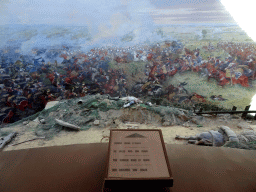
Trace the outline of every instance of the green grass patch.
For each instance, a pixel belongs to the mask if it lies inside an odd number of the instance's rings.
[[[126,75],[127,87],[130,90],[136,82],[140,82],[140,79],[147,78],[147,77],[144,72],[145,70],[145,68],[146,62],[140,61],[135,61],[128,63],[118,63],[114,61],[109,63],[109,67],[113,69],[121,69],[123,70],[125,75]]]
[[[237,84],[232,86],[231,85],[227,85],[222,88],[221,86],[217,85],[217,81],[214,79],[210,79],[209,83],[206,78],[201,78],[199,74],[192,72],[189,71],[182,74],[177,74],[173,77],[171,77],[167,80],[166,85],[172,84],[176,86],[181,82],[185,82],[189,83],[184,87],[188,90],[189,94],[194,92],[203,96],[207,97],[207,100],[213,104],[211,105],[214,105],[225,108],[230,109],[234,106],[236,106],[238,111],[239,110],[244,110],[245,106],[250,105],[252,97],[255,95],[255,90],[256,84],[255,80],[253,83],[253,87],[251,88],[244,87],[240,85]],[[222,95],[223,98],[228,99],[225,101],[214,101],[209,98],[213,95]]]

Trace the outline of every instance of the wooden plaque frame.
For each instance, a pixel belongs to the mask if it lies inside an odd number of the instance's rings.
[[[134,191],[141,191],[141,189],[153,189],[151,188],[160,189],[165,189],[162,191],[168,191],[167,188],[173,186],[173,179],[171,170],[165,146],[161,129],[110,129],[110,137],[108,149],[108,156],[106,169],[105,173],[106,173],[103,186],[103,192],[110,191],[124,191],[124,188]],[[162,147],[157,147],[162,149],[164,157],[160,157],[165,159],[161,161],[166,163],[166,167],[164,168],[165,176],[157,177],[151,176],[153,177],[133,177],[131,176],[127,177],[117,176],[119,177],[109,176],[110,172],[111,174],[110,167],[110,161],[111,155],[116,154],[110,150],[115,149],[113,145],[114,140],[113,135],[118,133],[116,132],[123,132],[126,136],[130,131],[132,135],[128,135],[130,139],[133,134],[137,136],[135,132],[148,132],[147,134],[151,134],[149,132],[159,132],[160,142]],[[125,142],[117,142],[114,144],[122,144],[121,147],[125,148],[123,144],[130,144],[129,140]],[[150,145],[150,140],[143,138]],[[116,163],[118,167],[121,163]],[[154,142],[154,148],[157,148],[155,144]],[[136,147],[127,147],[130,148],[138,148]],[[166,172],[168,174],[166,177]],[[122,186],[122,189],[119,187]],[[139,138],[136,139],[139,140]],[[132,173],[129,174],[132,175]],[[131,142],[134,143],[136,142]],[[137,147],[140,148],[142,147]],[[133,156],[135,155],[130,155]],[[149,156],[151,155],[146,155]]]

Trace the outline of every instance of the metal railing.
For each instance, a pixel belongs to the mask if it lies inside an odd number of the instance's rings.
[[[236,111],[237,107],[235,106],[234,105],[231,111],[205,111],[203,112],[201,107],[199,111],[200,112],[196,112],[194,111],[197,115],[206,114],[217,114],[215,115],[220,114],[237,114],[242,113],[242,116],[240,116],[244,119],[245,119],[248,113],[256,113],[256,111],[249,111],[250,106],[251,105],[247,106],[246,105],[245,110],[241,111]],[[254,120],[256,120],[256,114],[254,117]]]

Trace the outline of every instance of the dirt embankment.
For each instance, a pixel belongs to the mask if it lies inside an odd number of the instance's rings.
[[[170,144],[184,144],[185,141],[175,140],[175,135],[186,136],[192,136],[205,131],[213,130],[217,131],[219,126],[224,125],[229,127],[237,134],[247,128],[255,129],[256,122],[247,122],[237,115],[229,115],[229,114],[214,116],[209,115],[197,116],[193,112],[168,106],[160,106],[154,105],[150,106],[143,104],[136,104],[126,108],[122,108],[125,102],[119,99],[110,99],[106,96],[95,95],[77,99],[62,101],[58,103],[49,103],[48,107],[38,114],[33,118],[21,121],[12,126],[1,128],[0,133],[2,137],[9,133],[16,131],[19,134],[13,139],[11,143],[4,148],[4,151],[51,146],[60,145],[66,145],[86,143],[92,143],[109,142],[110,129],[161,129],[162,131],[165,143]],[[55,119],[59,119],[68,123],[75,124],[81,127],[80,131],[72,130],[61,126],[56,123]],[[10,145],[39,137],[45,137],[45,139],[39,139],[12,146]],[[43,119],[44,123],[39,122]]]
[[[89,129],[80,131],[71,131],[67,129],[63,129],[51,139],[40,139],[20,144],[15,146],[10,146],[13,144],[25,141],[37,137],[35,134],[35,128],[40,124],[36,120],[28,122],[28,124],[20,124],[14,127],[1,128],[1,132],[6,132],[17,131],[18,135],[10,144],[5,147],[3,151],[17,150],[21,149],[53,146],[70,145],[75,144],[108,142],[109,140],[110,129],[161,129],[163,134],[165,144],[185,144],[186,142],[174,139],[176,135],[185,136],[195,135],[199,133],[211,130],[218,130],[218,126],[223,125],[229,126],[237,135],[247,126],[255,129],[256,127],[255,122],[248,123],[240,118],[235,118],[227,115],[214,117],[200,117],[200,126],[190,121],[183,122],[183,125],[163,126],[162,123],[162,119],[160,115],[141,109],[123,109],[121,110],[110,110],[106,112],[100,112],[99,114],[101,118],[101,123],[106,122],[103,124],[91,126]]]

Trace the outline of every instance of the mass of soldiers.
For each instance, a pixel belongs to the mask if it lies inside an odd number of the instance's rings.
[[[86,53],[66,51],[62,51],[59,57],[64,58],[62,62],[46,63],[43,57],[34,58],[33,63],[26,61],[22,56],[15,62],[10,62],[2,56],[0,71],[0,109],[0,123],[7,123],[14,122],[42,110],[49,101],[82,97],[88,94],[108,94],[115,97],[124,97],[128,95],[139,93],[146,95],[156,95],[165,97],[171,101],[179,94],[183,92],[188,94],[184,86],[188,83],[184,82],[176,86],[172,85],[163,88],[164,82],[176,74],[188,71],[199,73],[202,78],[206,76],[209,81],[213,77],[220,86],[239,84],[245,87],[250,87],[252,82],[255,78],[255,45],[248,43],[241,43],[221,42],[215,47],[210,44],[202,49],[188,50],[180,41],[157,43],[151,46],[147,45],[141,45],[123,48],[111,47],[94,48]],[[138,78],[140,86],[133,86],[134,90],[128,89],[127,80],[127,73],[122,69],[114,69],[110,67],[110,63],[130,65],[128,63],[142,61],[145,65],[144,77]],[[201,51],[213,51],[216,49],[223,49],[230,55],[224,60],[214,57],[208,57],[206,60],[202,60]],[[192,92],[188,97],[180,98],[176,101],[180,102],[193,99],[201,102],[205,102],[205,97]]]

